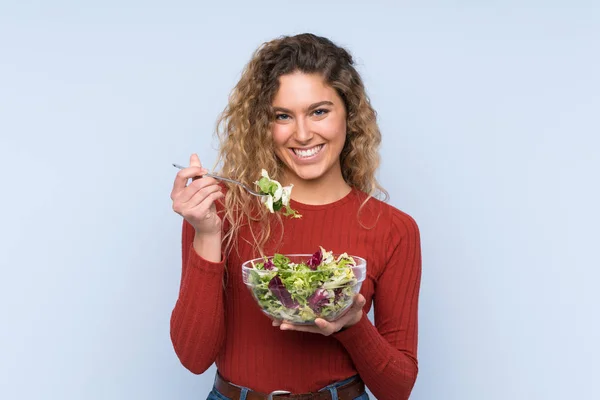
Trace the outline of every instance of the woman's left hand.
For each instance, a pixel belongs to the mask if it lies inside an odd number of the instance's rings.
[[[347,328],[359,322],[363,315],[363,307],[366,302],[365,298],[360,294],[357,294],[351,307],[342,317],[335,321],[329,322],[320,318],[316,318],[314,326],[296,325],[282,321],[273,321],[272,326],[279,326],[280,330],[291,330],[315,333],[319,333],[323,335],[328,336],[339,331],[344,328]]]

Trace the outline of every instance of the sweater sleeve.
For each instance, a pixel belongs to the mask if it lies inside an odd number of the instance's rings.
[[[348,351],[361,377],[378,400],[407,400],[415,383],[418,371],[417,356],[417,323],[418,303],[421,275],[421,261],[420,238],[418,227],[414,220],[409,216],[396,210],[392,217],[392,228],[389,235],[387,262],[383,271],[377,279],[374,297],[375,326],[368,320],[366,313],[356,325],[333,335]]]
[[[187,369],[196,374],[200,374],[207,370],[214,362],[223,344],[225,335],[223,279],[225,267],[225,258],[222,254],[221,261],[217,263],[208,261],[199,256],[193,247],[194,228],[184,219],[182,231],[182,271],[179,295],[171,315],[170,333],[175,352],[181,362]]]

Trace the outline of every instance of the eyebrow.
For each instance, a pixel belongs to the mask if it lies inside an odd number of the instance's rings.
[[[329,101],[322,101],[310,105],[307,109],[306,111],[310,111],[321,106],[325,105],[329,105],[334,106],[333,102]],[[274,107],[273,110],[277,112],[278,110],[279,112],[294,113],[290,110],[282,107]]]

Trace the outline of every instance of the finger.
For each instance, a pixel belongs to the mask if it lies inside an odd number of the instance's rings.
[[[336,322],[337,323],[332,323],[325,320],[321,318],[317,318],[315,321],[315,324],[319,329],[321,333],[328,336],[335,332],[337,332],[342,327]]]
[[[274,320],[273,322],[272,320],[272,326],[276,327],[280,326],[282,322],[278,320]]]
[[[358,294],[354,297],[352,306],[343,315],[339,320],[335,321],[335,324],[333,332],[337,332],[343,328],[346,328],[355,324],[363,317],[364,313],[363,309],[366,302],[365,298],[360,294]]]
[[[355,296],[352,307],[353,308],[357,310],[362,310],[362,309],[366,303],[366,300],[363,295],[359,293]]]
[[[213,192],[205,196],[203,195],[201,200],[196,204],[194,205],[195,200],[191,199],[187,206],[180,206],[179,210],[181,215],[185,218],[192,217],[196,219],[203,218],[210,218],[217,213],[212,207],[214,202],[225,195],[221,192],[217,191],[218,192]]]
[[[324,330],[328,330],[328,328],[330,328],[331,323],[321,318],[317,318],[316,320],[315,318],[315,324],[319,329]]]
[[[214,208],[211,208],[212,204],[220,198],[224,197],[224,194],[220,192],[210,194],[200,205],[190,209],[186,209],[181,215],[187,219],[192,218],[192,220],[200,221],[210,219],[214,217],[218,218],[218,214]]]
[[[190,157],[190,164],[188,165],[193,166],[202,167],[202,165],[198,156],[196,153],[193,153]]]
[[[314,333],[322,333],[320,329],[317,327],[313,326],[295,325],[287,323],[282,323],[280,327],[280,330],[285,331],[296,331]]]
[[[174,181],[173,188],[171,194],[171,199],[174,200],[178,193],[179,193],[185,189],[190,178],[199,177],[209,172],[201,167],[195,166],[193,167],[188,167],[180,170],[177,174]]]
[[[346,316],[346,315],[350,315],[357,312],[358,310],[362,310],[366,302],[365,297],[360,294],[356,294],[353,299],[352,305],[351,305],[343,315]]]
[[[209,193],[204,189],[211,188],[211,191],[221,190],[221,186],[218,185],[218,181],[213,178],[208,177],[204,177],[193,182],[175,196],[174,200],[182,203],[186,203],[190,201],[193,197],[200,193],[204,190],[203,194],[204,193]],[[199,204],[200,201],[196,201],[195,205]]]
[[[220,186],[216,185],[210,185],[201,187],[194,193],[192,195],[189,199],[185,200],[185,196],[193,192],[187,192],[187,188],[186,190],[179,200],[182,204],[183,207],[190,209],[194,208],[202,204],[208,197],[214,193],[221,192]],[[211,202],[208,206],[209,206],[213,203]]]
[[[198,156],[196,153],[195,153],[190,156],[190,167],[200,167],[205,171],[201,174],[204,174],[208,172],[202,165]],[[197,177],[192,177],[192,180],[195,180],[200,178],[200,176],[195,176]]]
[[[191,183],[178,192],[172,194],[172,201],[177,202],[184,203],[189,201],[198,191],[206,187],[212,186],[219,187],[218,181],[213,178],[207,177],[202,177],[204,178],[195,180]],[[205,169],[201,171],[206,171]]]
[[[186,188],[183,192],[178,195],[173,202],[173,210],[177,213],[185,217],[194,214],[198,214],[209,209],[213,202],[224,195],[221,191],[220,185],[212,185],[199,189],[195,189],[195,186]],[[200,210],[198,209],[208,198],[208,201],[204,209]]]
[[[340,322],[339,323],[340,328],[346,326],[350,322],[363,315],[363,308],[366,303],[365,297],[360,294],[356,294],[354,298],[352,304],[336,323]]]

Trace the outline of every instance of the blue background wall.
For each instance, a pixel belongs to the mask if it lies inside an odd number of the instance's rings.
[[[600,324],[597,318],[599,269],[597,251],[599,215],[600,8],[597,1],[515,1],[289,2],[97,1],[80,2],[60,0],[54,2],[4,1],[0,4],[0,318],[0,399],[203,399],[210,387],[214,370],[197,377],[180,366],[169,341],[169,316],[177,296],[180,268],[180,218],[171,211],[169,195],[175,171],[169,163],[186,163],[190,152],[197,152],[208,166],[215,161],[213,125],[245,63],[258,44],[280,35],[310,31],[329,37],[354,53],[380,119],[384,140],[381,181],[391,194],[391,204],[411,214],[420,224],[423,247],[423,276],[420,313],[420,374],[411,399],[476,400],[544,400],[600,398],[600,390],[592,384],[598,372]]]

